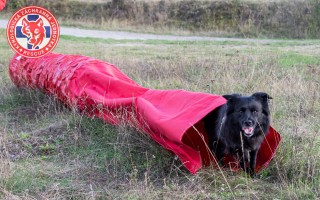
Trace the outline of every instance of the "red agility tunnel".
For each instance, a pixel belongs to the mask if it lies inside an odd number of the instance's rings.
[[[19,87],[36,88],[48,94],[56,97],[67,105],[68,107],[73,108],[89,116],[95,116],[100,118],[109,123],[117,125],[123,121],[135,127],[139,130],[149,135],[157,142],[165,148],[176,154],[183,164],[192,173],[196,173],[202,166],[207,166],[211,163],[215,163],[214,159],[207,147],[207,135],[204,129],[202,119],[213,110],[227,101],[221,96],[204,93],[192,92],[181,90],[155,90],[142,87],[132,80],[112,64],[89,57],[74,55],[65,55],[52,53],[40,58],[28,58],[22,57],[17,54],[13,57],[10,63],[10,76],[13,82]],[[280,135],[271,127],[258,153],[256,171],[258,171],[267,166],[273,157],[281,139]],[[235,170],[239,168],[230,157],[224,160],[229,163],[231,168]]]

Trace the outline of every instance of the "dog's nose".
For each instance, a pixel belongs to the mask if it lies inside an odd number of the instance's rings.
[[[244,122],[245,127],[246,126],[250,126],[249,127],[253,126],[253,121],[252,120],[248,120]]]

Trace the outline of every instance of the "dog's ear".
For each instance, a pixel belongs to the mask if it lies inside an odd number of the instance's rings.
[[[269,101],[267,100],[272,99],[272,97],[266,93],[262,92],[257,92],[252,95],[252,96],[257,99],[263,101]]]
[[[233,95],[229,95],[227,94],[225,95],[221,95],[227,100],[228,100],[232,99]]]
[[[264,114],[268,116],[270,114],[269,107],[268,103],[271,98],[272,100],[272,97],[266,93],[262,92],[257,92],[252,95],[252,97],[261,102],[262,106],[262,110]]]
[[[236,99],[242,96],[240,95],[242,94],[226,94],[228,95],[223,95],[223,96],[227,101],[231,103],[235,102]]]
[[[236,104],[237,99],[241,97],[241,95],[239,94],[229,94],[227,95],[223,95],[223,96],[227,101],[227,109],[226,111],[227,115],[228,115],[234,112],[235,102]]]

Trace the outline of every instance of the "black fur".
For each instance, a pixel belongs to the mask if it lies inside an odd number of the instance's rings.
[[[224,95],[223,97],[227,99],[227,103],[219,107],[209,114],[204,118],[205,128],[208,134],[209,140],[209,147],[222,165],[222,158],[226,155],[233,155],[238,159],[242,168],[252,176],[255,176],[255,170],[257,153],[264,138],[268,131],[270,123],[270,113],[268,104],[268,100],[272,98],[267,94],[262,92],[258,92],[250,96],[241,96],[240,94]],[[246,167],[246,162],[249,162],[249,168]]]

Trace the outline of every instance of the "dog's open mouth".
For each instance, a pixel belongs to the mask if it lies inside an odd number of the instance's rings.
[[[242,129],[246,137],[247,136],[249,137],[252,136],[254,131],[254,127],[243,127]]]

